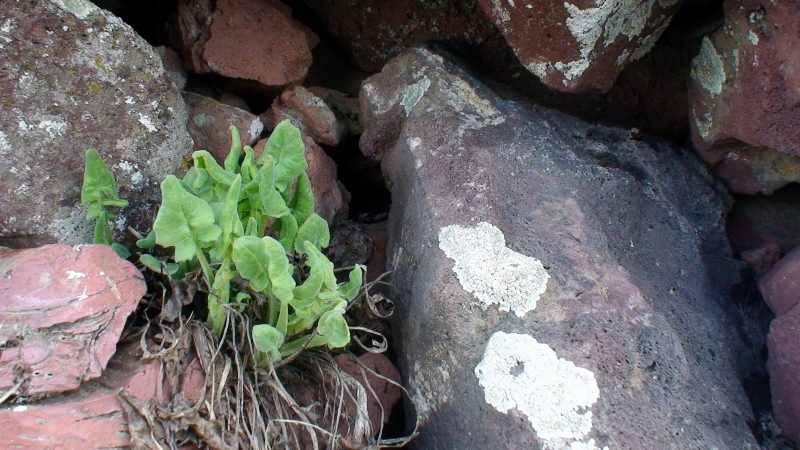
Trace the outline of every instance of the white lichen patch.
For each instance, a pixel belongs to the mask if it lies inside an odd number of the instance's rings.
[[[463,288],[477,297],[485,308],[492,304],[498,304],[500,312],[512,310],[519,318],[535,308],[538,300],[545,291],[549,275],[540,261],[507,248],[502,230],[488,223],[482,222],[473,227],[454,225],[443,227],[439,233],[439,246],[455,263],[453,270]]]
[[[0,131],[0,155],[4,155],[9,153],[12,149],[6,133],[2,131]]]
[[[599,399],[599,389],[594,375],[591,371],[575,366],[572,362],[559,358],[550,347],[525,334],[505,333],[501,331],[491,335],[481,361],[475,369],[480,384],[483,388],[486,402],[505,414],[514,407],[527,416],[538,436],[543,439],[582,439],[592,430],[592,412],[586,410]]]
[[[6,19],[0,27],[0,32],[6,34],[10,34],[15,28],[14,23],[14,19]]]
[[[748,39],[751,43],[753,45],[757,45],[759,41],[759,37],[758,36],[754,31],[750,30],[748,33]]]
[[[404,108],[407,117],[431,85],[431,81],[427,76],[423,76],[420,80],[406,88],[400,103]]]
[[[726,80],[726,75],[721,55],[717,51],[708,37],[704,37],[699,53],[692,61],[691,70],[691,76],[706,90],[714,96],[719,95]]]
[[[154,125],[151,119],[145,115],[141,113],[139,113],[138,121],[145,127],[148,131],[153,132],[157,131],[157,129]]]
[[[98,10],[97,6],[87,0],[49,0],[55,5],[81,19],[85,19],[90,14]]]
[[[69,270],[65,273],[67,273],[67,280],[71,280],[76,279],[83,278],[87,276],[85,273]]]

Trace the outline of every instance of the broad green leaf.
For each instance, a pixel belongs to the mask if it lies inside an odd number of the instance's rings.
[[[139,258],[139,262],[144,266],[152,271],[156,273],[164,274],[161,261],[153,256],[149,254],[141,254]]]
[[[155,242],[156,236],[152,229],[144,239],[137,240],[136,244],[139,248],[143,249],[148,250],[154,249],[156,245],[156,240]]]
[[[349,281],[338,288],[338,290],[342,297],[349,302],[356,298],[363,283],[363,273],[362,266],[357,265],[349,272]]]
[[[234,126],[230,126],[229,128],[231,135],[231,146],[230,151],[224,162],[224,166],[225,170],[232,173],[236,173],[239,168],[239,159],[242,151],[242,147],[239,130]]]
[[[269,355],[272,360],[276,361],[280,359],[281,355],[279,350],[284,341],[284,335],[275,328],[267,324],[260,324],[253,327],[252,332],[253,343],[257,349]]]
[[[254,154],[254,150],[249,146],[245,146],[244,149],[245,156],[241,165],[240,172],[243,178],[243,182],[246,186],[249,182],[254,179],[258,171],[258,168],[256,164]]]
[[[337,311],[329,311],[321,316],[317,328],[320,335],[327,338],[327,344],[329,348],[337,348],[346,346],[350,341],[349,327],[341,312]]]
[[[271,157],[267,157],[253,180],[247,187],[247,191],[254,207],[265,216],[278,218],[287,215],[290,211],[285,201],[275,187],[275,170],[274,161]]]
[[[227,304],[230,299],[230,281],[232,277],[230,266],[230,260],[224,259],[216,273],[208,297],[208,320],[217,336],[221,336],[227,319],[227,310],[221,306]]]
[[[316,247],[312,243],[308,242],[305,245],[305,252],[307,256],[305,264],[310,268],[311,273],[322,273],[322,285],[330,289],[337,289],[337,281],[334,272],[334,264]]]
[[[86,151],[84,176],[81,194],[81,202],[84,204],[98,203],[110,206],[118,206],[123,207],[128,205],[127,201],[119,199],[119,195],[114,177],[105,164],[99,154],[94,148]],[[97,217],[96,213],[95,215],[87,217],[90,220]],[[109,200],[114,200],[114,202],[106,203]]]
[[[204,200],[209,201],[213,200],[213,190],[217,183],[211,178],[206,170],[198,167],[191,167],[184,177],[182,181],[186,190]]]
[[[212,258],[219,260],[224,260],[230,258],[231,248],[234,239],[244,234],[243,226],[238,213],[238,202],[241,189],[241,177],[238,173],[229,189],[221,211],[219,223],[222,229],[222,233],[212,254]]]
[[[327,222],[320,216],[313,212],[298,230],[295,239],[295,251],[299,253],[305,253],[305,242],[309,242],[319,249],[327,247],[330,241],[330,234]]]
[[[94,232],[94,239],[93,243],[111,245],[113,242],[113,237],[111,229],[108,222],[111,218],[109,213],[104,210],[102,210],[96,220]]]
[[[297,352],[301,348],[312,348],[324,345],[328,342],[328,337],[317,335],[312,338],[309,336],[304,336],[296,339],[284,345],[280,356],[287,357]]]
[[[290,252],[294,251],[294,245],[296,236],[298,229],[297,223],[293,215],[289,214],[279,218],[276,222],[280,242],[284,247],[286,252]]]
[[[246,279],[250,282],[252,289],[259,292],[265,291],[270,283],[268,268],[269,260],[269,256],[266,248],[260,238],[253,236],[244,236],[236,239],[233,244],[233,249],[232,258],[237,271]]]
[[[293,289],[296,284],[294,278],[292,277],[293,267],[289,262],[284,247],[276,240],[268,236],[261,239],[270,256],[269,263],[269,275],[272,286],[272,294],[284,303],[290,302],[293,298]]]
[[[291,206],[293,210],[293,213],[298,223],[302,226],[308,217],[314,213],[314,198],[311,184],[307,173],[303,172],[298,178]]]
[[[196,167],[205,169],[212,178],[217,182],[226,186],[230,186],[235,178],[235,174],[226,170],[218,164],[212,155],[207,151],[201,150],[199,151],[195,151],[192,155]]]
[[[258,161],[259,165],[263,163],[267,156],[272,156],[276,162],[275,173],[276,185],[279,191],[286,191],[296,177],[303,173],[308,166],[305,156],[305,147],[303,143],[300,131],[287,119],[277,125],[267,142],[263,153]]]
[[[310,268],[310,272],[309,276],[302,285],[295,287],[293,291],[294,298],[291,303],[294,308],[297,309],[306,307],[317,300],[317,296],[326,278],[333,276],[333,264],[328,261],[327,258],[318,251],[309,243],[305,244],[310,247],[306,261],[306,265]]]
[[[187,192],[176,177],[169,174],[161,184],[162,203],[153,225],[153,230],[156,234],[156,242],[160,245],[166,247],[175,246],[175,258],[176,262],[187,261],[194,257],[199,248],[198,244],[213,242],[221,235],[221,228],[214,223],[215,219],[213,211],[207,202]]]
[[[253,217],[249,217],[246,225],[244,235],[249,236],[262,237],[258,225],[257,220]]]
[[[112,242],[111,247],[118,256],[122,259],[126,259],[130,257],[131,256],[131,252],[124,246],[118,243],[113,243]]]

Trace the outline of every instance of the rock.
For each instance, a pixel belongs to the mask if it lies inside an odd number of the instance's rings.
[[[231,136],[229,128],[232,124],[238,128],[242,144],[252,146],[259,138],[263,130],[263,125],[258,117],[244,110],[218,102],[211,98],[192,93],[184,92],[183,96],[189,115],[189,121],[187,127],[194,141],[194,150],[207,150],[221,163],[230,151],[231,143]]]
[[[164,385],[162,364],[158,359],[140,360],[139,342],[120,349],[109,362],[108,368],[98,382],[84,385],[76,392],[27,403],[0,407],[0,426],[4,431],[4,444],[9,448],[41,449],[66,448],[78,450],[91,450],[101,448],[126,448],[130,445],[129,422],[118,396],[121,389],[127,394],[143,401],[154,399],[165,405],[169,399]]]
[[[259,116],[267,129],[272,130],[282,121],[288,119],[306,135],[312,138],[316,143],[335,147],[347,134],[348,129],[344,123],[339,121],[332,108],[322,99],[303,86],[294,86],[281,93],[281,95],[275,98],[269,110],[263,114]]]
[[[373,281],[379,276],[386,272],[386,249],[388,238],[387,222],[383,221],[377,223],[364,225],[364,233],[372,243],[372,252],[369,258],[366,262],[367,270],[367,282]]]
[[[757,248],[741,252],[741,257],[743,261],[747,262],[757,275],[761,276],[767,273],[781,257],[781,250],[779,245],[773,242]]]
[[[175,85],[169,80],[155,51],[125,23],[86,0],[47,2],[20,0],[0,9],[0,60],[3,66],[0,89],[3,94],[0,121],[0,195],[4,201],[0,219],[0,246],[29,247],[56,242],[76,244],[92,241],[93,225],[85,219],[86,211],[80,204],[85,150],[95,147],[116,176],[121,197],[129,200],[130,206],[119,212],[116,223],[117,239],[130,238],[124,231],[128,225],[142,231],[150,229],[160,197],[159,184],[166,175],[178,170],[191,148],[191,140],[186,132],[186,112]]]
[[[776,243],[780,246],[781,252],[785,254],[800,245],[800,184],[794,183],[769,196],[762,196],[736,195],[734,205],[727,219],[726,227],[731,244],[735,254],[767,245],[771,243]]]
[[[308,88],[311,93],[322,99],[333,112],[339,122],[344,125],[349,134],[357,135],[362,133],[363,129],[360,118],[360,107],[358,98],[352,98],[336,90],[317,86],[312,86]]]
[[[380,69],[386,61],[406,47],[429,41],[454,41],[477,45],[492,33],[492,26],[479,9],[475,0],[464,1],[452,0],[439,1],[415,0],[388,2],[377,0],[369,0],[358,2],[344,2],[333,0],[304,0],[324,25],[355,66],[365,71],[375,71]]]
[[[188,74],[183,66],[183,62],[180,55],[176,51],[169,47],[165,46],[160,46],[155,48],[157,53],[161,59],[164,69],[169,77],[173,82],[178,90],[178,91],[182,91],[186,85]]]
[[[392,411],[395,405],[402,397],[402,391],[399,385],[402,381],[398,370],[390,360],[383,354],[366,352],[357,358],[351,354],[341,354],[336,356],[335,360],[342,370],[357,380],[367,389],[369,401],[367,405],[373,432],[377,434],[384,424],[388,422]],[[398,384],[392,384],[384,378],[391,380]]]
[[[312,61],[311,50],[318,42],[318,37],[306,27],[291,18],[291,9],[278,0],[179,0],[177,6],[177,26],[180,36],[174,38],[176,47],[180,49],[188,68],[196,73],[212,73],[226,77],[250,81],[251,85],[267,92],[276,92],[288,85],[301,83],[305,77]]]
[[[796,344],[800,338],[800,309],[796,307],[772,321],[768,338],[768,349],[769,355],[767,365],[769,374],[773,408],[775,420],[785,436],[796,442],[800,442],[800,347]]]
[[[769,194],[787,183],[800,180],[800,76],[788,68],[800,65],[800,56],[793,49],[800,45],[800,36],[793,31],[800,16],[800,5],[790,1],[764,5],[754,0],[733,0],[724,2],[725,26],[705,38],[691,69],[690,98],[692,117],[692,140],[702,158],[714,168],[715,174],[722,178],[732,192],[748,194],[762,193]]]
[[[765,301],[770,307],[777,318],[793,309],[796,304],[800,303],[800,246],[784,256],[770,269],[768,273],[760,278],[758,284]]]
[[[315,212],[332,225],[347,216],[350,193],[336,179],[337,170],[336,163],[327,155],[323,149],[307,136],[303,136],[303,141],[305,145],[305,155],[308,166],[306,170],[311,182],[315,203]],[[254,147],[254,154],[256,159],[261,155],[268,139],[266,138],[259,141]]]
[[[546,2],[533,3],[495,0],[477,0],[481,7],[499,29],[523,65],[542,80],[544,84],[556,90],[576,93],[591,90],[608,91],[623,68],[630,62],[639,59],[649,51],[667,27],[672,17],[682,2],[678,0],[658,1],[653,0],[641,1],[626,0],[611,2],[580,2],[574,3]]]
[[[503,100],[443,56],[419,48],[402,53],[361,86],[365,130],[360,143],[365,152],[380,158],[393,199],[389,220],[388,258],[392,276],[397,364],[403,374],[422,426],[411,448],[683,448],[758,449],[748,425],[752,412],[740,380],[758,365],[757,352],[742,337],[740,321],[729,296],[743,263],[731,259],[722,219],[730,201],[693,155],[659,139],[634,140],[628,131],[587,124],[554,111]]]
[[[0,249],[0,298],[5,299],[0,305],[0,340],[5,345],[0,356],[0,390],[11,389],[22,377],[26,379],[19,392],[24,396],[75,390],[83,382],[99,377],[114,352],[127,318],[137,307],[147,289],[142,276],[133,264],[120,259],[109,246],[101,245],[72,246],[54,244],[34,249],[22,250]]]
[[[252,112],[251,109],[247,103],[243,98],[232,92],[223,92],[219,97],[219,102],[226,105],[230,106],[235,107],[248,112]]]
[[[326,254],[336,267],[349,267],[359,264],[365,264],[369,259],[373,250],[373,244],[369,237],[365,235],[358,224],[348,220],[341,220],[331,228],[331,238],[329,247],[325,251]]]

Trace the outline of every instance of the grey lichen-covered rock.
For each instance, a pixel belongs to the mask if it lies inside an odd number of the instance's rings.
[[[741,266],[731,258],[723,227],[723,216],[729,202],[723,188],[712,180],[697,159],[671,144],[650,138],[634,139],[628,131],[590,125],[559,113],[504,100],[440,55],[420,48],[402,53],[362,85],[365,130],[361,140],[362,151],[380,159],[393,199],[389,222],[388,258],[394,291],[398,362],[414,402],[422,426],[413,448],[506,449],[666,449],[711,448],[739,450],[758,447],[747,424],[752,412],[740,381],[755,364],[755,351],[743,340],[728,292]]]
[[[122,21],[86,0],[22,0],[6,3],[0,10],[0,96],[0,157],[4,161],[0,166],[0,244],[15,247],[57,242],[78,243],[91,241],[92,226],[86,221],[80,198],[85,150],[96,148],[116,175],[121,195],[131,203],[118,217],[116,229],[124,230],[128,224],[145,232],[150,227],[160,197],[158,183],[168,174],[180,168],[182,158],[190,153],[192,143],[186,131],[186,113],[178,91],[166,75],[159,58],[150,46]]]

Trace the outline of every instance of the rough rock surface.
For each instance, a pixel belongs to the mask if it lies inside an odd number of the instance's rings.
[[[574,3],[538,1],[479,0],[480,6],[499,29],[523,65],[542,80],[548,86],[559,91],[580,92],[591,90],[608,91],[619,73],[629,62],[639,59],[649,51],[667,27],[672,17],[682,2],[678,0],[628,0],[597,2],[579,1]]]
[[[173,39],[176,47],[180,49],[187,67],[196,73],[212,73],[227,77],[250,81],[253,85],[269,91],[279,90],[288,85],[302,82],[312,61],[311,50],[318,42],[318,37],[303,25],[291,18],[291,9],[278,0],[180,0],[177,5],[177,26],[180,36]]]
[[[119,258],[110,247],[103,245],[70,246],[61,244],[53,244],[34,249],[22,250],[0,249],[0,299],[0,341],[4,344],[0,353],[0,391],[9,389],[21,380],[25,380],[19,392],[24,395],[62,392],[76,389],[83,382],[99,377],[114,352],[127,318],[137,307],[147,288],[141,274],[134,265]]]
[[[766,303],[769,305],[775,316],[779,317],[793,309],[800,301],[800,246],[784,256],[763,276],[759,280],[759,287]],[[793,346],[797,341],[792,342]]]
[[[793,2],[764,3],[756,0],[733,0],[724,2],[725,26],[705,38],[691,70],[690,98],[692,115],[692,139],[702,158],[714,167],[715,174],[722,178],[731,191],[744,194],[769,193],[792,181],[800,181],[800,75],[792,68],[800,65],[800,55],[796,50],[800,43],[796,25],[800,17],[800,4]]]
[[[231,143],[231,136],[229,128],[232,124],[238,128],[242,144],[251,146],[257,142],[263,130],[263,125],[257,116],[239,108],[221,103],[211,98],[184,91],[183,96],[189,116],[187,127],[194,141],[194,150],[208,150],[218,161],[222,162],[230,151]]]
[[[118,395],[122,388],[127,394],[142,401],[156,400],[165,403],[169,400],[163,379],[164,373],[160,361],[156,359],[146,360],[139,359],[139,342],[120,349],[109,362],[108,368],[97,383],[89,383],[76,392],[30,403],[5,405],[0,409],[0,429],[2,429],[6,448],[45,449],[59,448],[81,450],[127,448],[130,444],[128,421]],[[190,364],[190,369],[184,383],[183,392],[199,390],[206,380],[202,377],[196,381]]]
[[[344,122],[339,121],[332,107],[308,89],[302,86],[294,86],[282,92],[280,96],[275,98],[270,108],[263,114],[259,116],[267,129],[272,130],[282,121],[288,119],[305,134],[313,139],[316,143],[335,147],[347,135],[348,129]]]
[[[418,48],[399,55],[362,85],[365,131],[360,140],[363,152],[380,158],[393,199],[389,222],[388,257],[393,274],[398,362],[423,426],[413,448],[698,448],[741,449],[758,447],[747,424],[752,412],[739,380],[755,362],[755,352],[742,340],[729,292],[741,266],[730,255],[722,224],[727,202],[725,191],[708,176],[700,162],[686,152],[658,139],[636,140],[626,131],[590,125],[562,114],[501,99],[439,55]]]
[[[478,44],[491,34],[493,28],[478,6],[476,0],[417,0],[390,2],[382,0],[368,0],[356,2],[346,2],[334,0],[304,0],[324,24],[338,44],[347,54],[353,64],[363,70],[378,71],[386,61],[406,47],[432,40],[450,40],[473,44]]]
[[[334,224],[341,219],[346,217],[348,213],[350,194],[347,190],[337,179],[337,167],[335,162],[326,154],[324,150],[309,137],[303,135],[303,141],[305,145],[305,155],[308,166],[306,170],[310,180],[315,203],[315,211],[330,224]],[[260,140],[254,147],[254,154],[256,159],[262,154],[268,138]]]
[[[161,59],[162,63],[167,74],[180,92],[186,87],[188,73],[184,67],[181,56],[176,51],[169,47],[165,46],[160,46],[155,48],[157,53]]]
[[[90,241],[94,227],[85,220],[85,210],[79,206],[85,150],[95,147],[116,176],[121,196],[132,204],[118,215],[117,228],[122,231],[129,225],[141,230],[149,229],[160,194],[158,184],[166,175],[180,169],[181,159],[191,151],[191,140],[186,132],[186,113],[178,91],[166,75],[159,58],[153,49],[122,21],[85,0],[59,1],[21,0],[5,4],[0,10],[0,99],[3,112],[0,116],[0,193],[4,205],[0,213],[0,246],[29,247],[56,242],[76,244]]]
[[[768,338],[768,347],[769,355],[767,366],[770,377],[770,384],[775,421],[782,430],[783,434],[796,442],[800,442],[800,346],[796,345],[800,337],[800,308],[796,307],[772,321]]]

